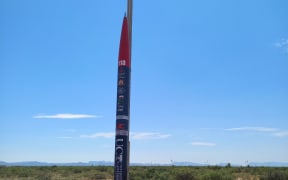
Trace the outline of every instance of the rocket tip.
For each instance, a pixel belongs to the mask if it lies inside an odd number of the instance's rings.
[[[124,13],[124,17],[127,17],[126,12]]]

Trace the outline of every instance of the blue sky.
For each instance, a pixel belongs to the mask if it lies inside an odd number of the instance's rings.
[[[131,162],[166,163],[173,161],[187,161],[212,164],[222,162],[228,162],[242,164],[246,162],[288,161],[288,70],[288,2],[284,0],[264,0],[176,1],[153,0],[139,1],[135,0],[134,4],[133,25],[131,108]],[[126,1],[99,0],[95,1],[55,0],[44,1],[30,0],[1,0],[0,6],[0,161],[32,161],[65,162],[102,160],[113,161],[116,108],[117,62],[122,19],[126,8]]]

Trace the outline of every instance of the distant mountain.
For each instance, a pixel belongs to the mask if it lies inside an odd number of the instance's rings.
[[[195,163],[191,162],[173,162],[172,165],[177,166],[208,166],[208,164]]]
[[[48,166],[49,164],[50,163],[40,162],[35,161],[15,162],[8,162],[0,161],[0,165],[3,166]]]
[[[34,161],[16,162],[8,162],[0,161],[0,166],[113,166],[114,164],[113,162],[109,161],[97,161],[81,162],[61,163],[51,163]],[[208,164],[204,164],[189,162],[173,162],[170,164],[152,164],[146,163],[131,163],[131,166],[181,166],[209,166]],[[246,164],[252,167],[288,167],[288,162],[261,162],[263,163],[256,162],[252,162],[248,164]],[[226,163],[220,163],[216,165],[219,166],[225,166],[228,164]],[[242,165],[232,164],[231,162],[231,166],[240,166]]]
[[[258,166],[262,167],[260,166],[271,167],[288,167],[288,162],[266,162],[262,163],[256,162],[253,162],[249,163],[249,167],[250,166],[254,167],[252,166],[260,167]]]
[[[35,161],[17,162],[8,162],[0,161],[0,166],[112,166],[114,163],[106,161],[98,161],[80,162],[62,163],[55,163],[39,162]]]

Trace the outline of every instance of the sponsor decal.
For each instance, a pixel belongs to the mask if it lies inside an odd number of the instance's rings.
[[[116,151],[115,154],[116,154],[115,159],[116,166],[115,171],[116,179],[122,179],[121,174],[122,176],[123,168],[123,164],[122,166],[123,158],[123,143],[122,141],[122,146],[121,144],[120,146],[121,140],[123,141],[123,139],[117,139],[116,140],[116,144],[117,142],[115,150]]]
[[[124,95],[119,95],[118,98],[118,103],[117,101],[118,107],[120,107],[124,108],[124,99],[125,101]]]
[[[118,86],[124,86],[124,80],[122,79],[121,78],[118,82]]]
[[[118,94],[125,94],[126,90],[125,88],[118,88]]]
[[[117,130],[124,130],[125,128],[125,124],[123,123],[118,123],[117,126]]]
[[[124,180],[127,178],[123,177],[123,175],[125,176],[127,170],[125,166],[125,165],[127,162],[125,155],[125,150],[124,145],[125,141],[124,137],[116,137],[115,148],[115,179],[120,180]]]
[[[126,66],[126,64],[127,64],[125,59],[120,60],[118,62],[118,66]]]
[[[123,112],[124,110],[124,106],[120,105],[118,105],[117,110],[119,112]]]
[[[122,102],[124,101],[124,95],[119,95],[119,101]]]

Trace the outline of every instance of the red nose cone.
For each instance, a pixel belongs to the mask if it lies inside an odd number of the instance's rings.
[[[128,25],[128,21],[126,15],[123,20],[121,36],[120,43],[119,53],[118,66],[123,66],[130,67],[130,51],[129,38]]]

